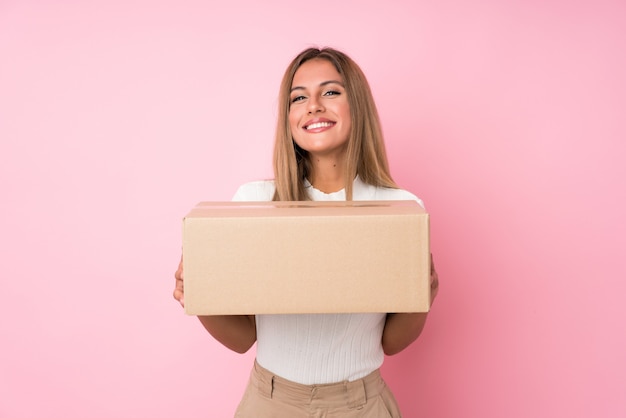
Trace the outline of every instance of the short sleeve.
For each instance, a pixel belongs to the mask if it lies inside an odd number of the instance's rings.
[[[232,201],[271,201],[273,197],[275,189],[274,181],[268,180],[264,180],[262,181],[255,181],[243,184],[238,189],[232,199]]]

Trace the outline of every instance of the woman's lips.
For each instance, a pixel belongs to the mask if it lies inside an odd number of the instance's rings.
[[[323,121],[316,121],[308,122],[303,128],[307,131],[311,132],[322,131],[331,127],[335,125],[335,122],[331,121],[325,120]]]

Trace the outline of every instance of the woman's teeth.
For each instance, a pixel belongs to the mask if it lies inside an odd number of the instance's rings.
[[[329,127],[333,125],[333,123],[329,122],[316,122],[318,123],[314,123],[307,126],[306,127],[307,130],[316,129],[325,127]]]

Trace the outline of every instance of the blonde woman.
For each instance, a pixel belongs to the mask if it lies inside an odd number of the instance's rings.
[[[408,346],[420,335],[427,317],[427,313],[222,316],[200,316],[200,321],[210,334],[228,348],[241,353],[246,352],[256,341],[257,355],[248,386],[235,416],[240,418],[359,417],[401,417],[398,405],[379,373],[385,355],[396,354]],[[416,196],[398,187],[390,176],[379,119],[368,82],[357,64],[345,54],[332,48],[309,48],[300,53],[287,68],[280,87],[279,110],[274,152],[274,180],[247,183],[240,187],[233,199],[238,201],[357,200],[414,200],[422,204]],[[176,273],[175,299],[184,304],[182,260]],[[437,295],[438,277],[431,262],[432,299]]]

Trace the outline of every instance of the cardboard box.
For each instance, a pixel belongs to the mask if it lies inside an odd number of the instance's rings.
[[[186,313],[196,315],[304,313],[393,312],[425,312],[429,310],[430,296],[429,276],[430,271],[429,216],[415,201],[364,201],[334,202],[204,202],[197,205],[183,220],[183,258]]]

